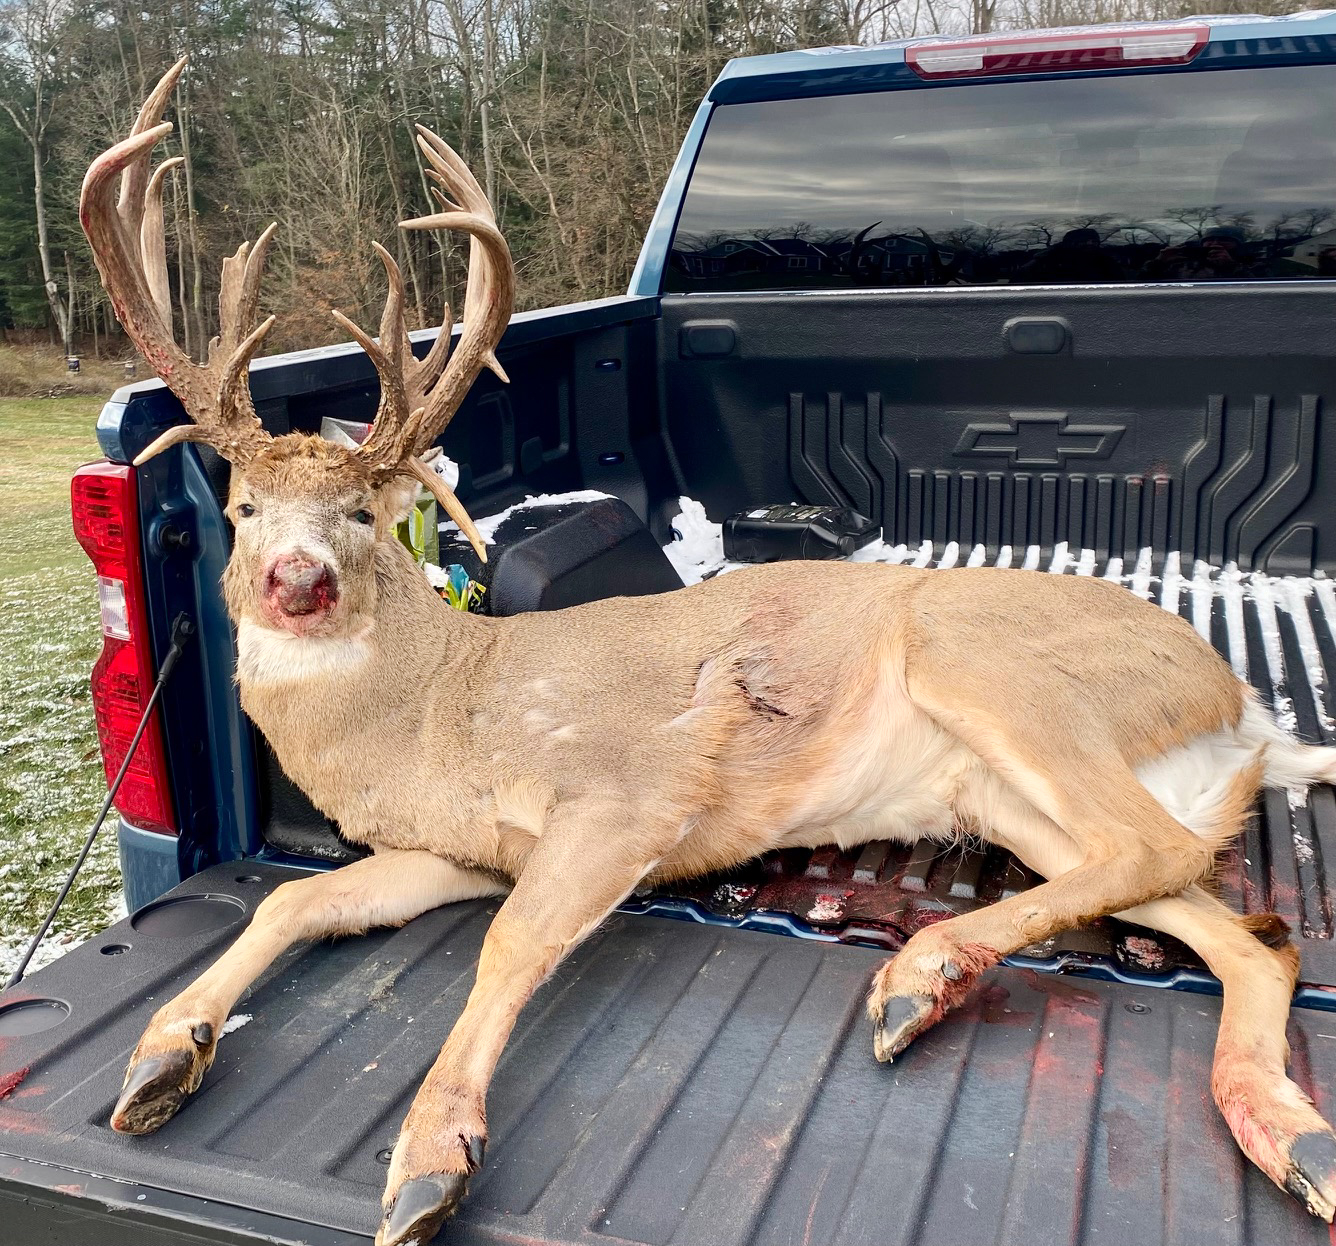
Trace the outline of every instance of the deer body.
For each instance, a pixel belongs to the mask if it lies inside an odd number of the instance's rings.
[[[915,652],[928,645],[957,655],[948,695],[995,693],[995,650],[1027,645],[1027,634],[1073,654],[1059,680],[1083,690],[1074,704],[1065,687],[1017,689],[1048,732],[1089,743],[1110,728],[1108,714],[1088,708],[1107,698],[1128,710],[1121,747],[1130,766],[1240,719],[1244,690],[1222,661],[1176,618],[1146,635],[1137,628],[1159,614],[1108,583],[1088,579],[1054,592],[1043,578],[1019,598],[1009,573],[965,568],[958,575],[879,565],[813,564],[757,568],[665,596],[604,601],[560,612],[497,620],[445,610],[402,547],[387,542],[376,552],[383,604],[355,642],[336,637],[297,638],[241,616],[239,673],[243,707],[270,740],[284,769],[353,841],[380,848],[422,849],[513,878],[550,811],[564,800],[604,795],[621,800],[639,823],[675,826],[674,842],[657,855],[654,879],[680,878],[739,863],[771,848],[953,835],[961,810],[985,804],[995,773],[914,700]],[[1149,694],[1164,703],[1129,702],[1118,684],[1137,685],[1156,664],[1164,671]],[[1125,656],[1118,669],[1090,629],[1093,614]]]
[[[1259,786],[1336,781],[1336,750],[1304,747],[1282,733],[1218,655],[1185,622],[1104,581],[1012,571],[810,563],[748,569],[659,597],[606,600],[558,612],[486,620],[446,609],[392,531],[422,483],[486,555],[460,502],[421,461],[481,368],[501,371],[493,352],[508,319],[514,272],[484,195],[456,155],[428,130],[419,139],[446,211],[406,227],[464,229],[473,239],[463,332],[451,354],[448,326],[421,363],[411,356],[397,266],[381,249],[391,289],[378,342],[345,320],[381,374],[381,404],[371,436],[355,451],[300,434],[270,439],[251,408],[244,367],[269,323],[253,326],[264,238],[225,265],[221,336],[205,365],[192,364],[171,340],[161,229],[162,169],[149,176],[149,149],[171,127],[157,123],[183,62],[156,87],[129,138],[97,159],[86,176],[80,214],[123,323],[196,421],[165,434],[136,461],[184,440],[208,440],[234,464],[227,512],[236,532],[223,590],[237,630],[240,697],[291,778],[371,856],[343,868],[281,885],[222,959],[155,1015],[134,1052],[111,1123],[121,1132],[149,1133],[178,1110],[212,1063],[221,1026],[246,987],[293,942],[402,923],[448,901],[505,895],[483,945],[474,989],[407,1115],[390,1163],[378,1246],[424,1244],[457,1206],[484,1157],[487,1087],[518,1014],[545,976],[638,885],[732,866],[773,848],[973,834],[1009,850],[1050,881],[991,906],[920,930],[875,975],[869,999],[876,1057],[889,1061],[964,998],[981,972],[1007,955],[1089,918],[1116,913],[1188,942],[1221,980],[1225,994],[1211,1090],[1239,1145],[1268,1176],[1328,1221],[1336,1210],[1336,1136],[1286,1072],[1285,1027],[1299,959],[1275,915],[1236,918],[1204,888],[1217,852],[1239,835]]]

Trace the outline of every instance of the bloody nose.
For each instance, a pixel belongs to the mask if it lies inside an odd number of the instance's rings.
[[[285,615],[302,616],[332,607],[337,597],[334,575],[323,562],[299,555],[285,555],[274,561],[267,575],[266,595]]]

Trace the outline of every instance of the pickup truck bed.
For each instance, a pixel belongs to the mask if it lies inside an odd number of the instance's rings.
[[[619,914],[557,973],[526,1011],[493,1085],[489,1162],[445,1241],[823,1246],[953,1246],[956,1242],[1193,1244],[1327,1242],[1329,1233],[1243,1161],[1206,1093],[1219,1003],[1209,995],[1002,967],[991,973],[966,1006],[889,1067],[874,1062],[861,1002],[877,951]],[[215,867],[25,982],[26,995],[64,1002],[69,1014],[42,1033],[13,1033],[63,1014],[50,1006],[0,1012],[6,1082],[0,1109],[0,1237],[23,1246],[271,1242],[366,1246],[376,1226],[385,1154],[414,1089],[463,1004],[491,907],[481,901],[432,912],[400,930],[299,949],[280,960],[240,1007],[254,1019],[221,1040],[217,1062],[194,1101],[152,1137],[120,1138],[106,1124],[128,1052],[153,1009],[196,974],[289,870],[250,863]],[[1336,1079],[1336,1019],[1318,1009],[1295,1008],[1290,1031],[1296,1074],[1328,1112]]]

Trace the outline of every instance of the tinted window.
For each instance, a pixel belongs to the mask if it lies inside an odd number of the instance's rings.
[[[673,291],[873,286],[1336,278],[1336,66],[1181,73],[954,86],[718,107],[711,118],[676,233],[666,288]]]

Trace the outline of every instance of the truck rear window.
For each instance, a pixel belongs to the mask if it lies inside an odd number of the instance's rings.
[[[711,116],[675,235],[665,289],[673,292],[843,287],[1312,279],[1336,277],[1336,66],[1151,74],[955,86],[721,106]]]

